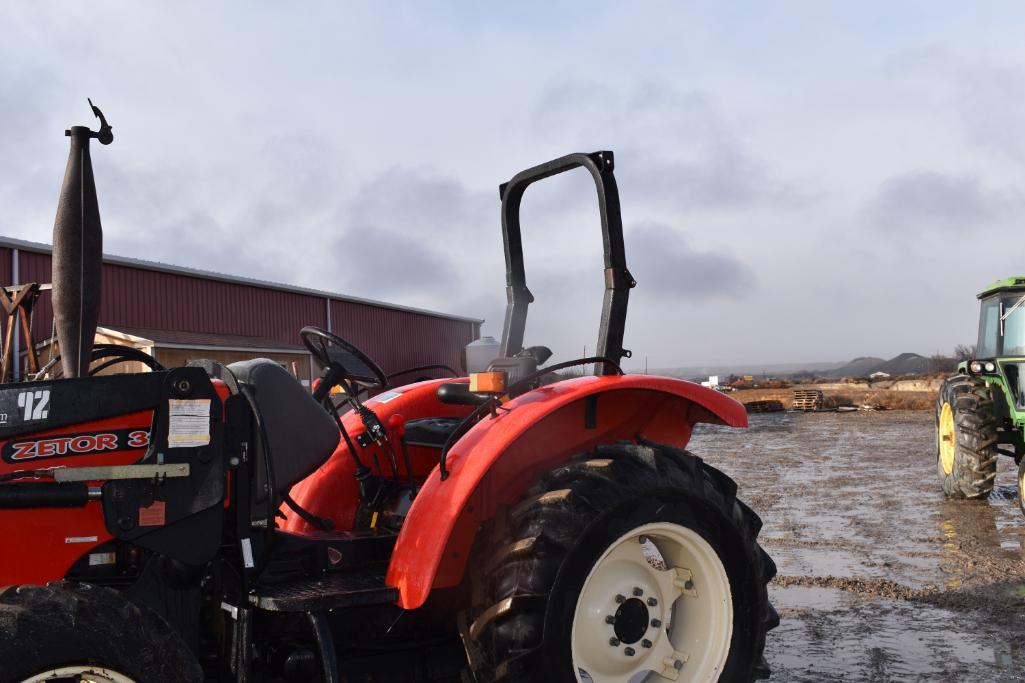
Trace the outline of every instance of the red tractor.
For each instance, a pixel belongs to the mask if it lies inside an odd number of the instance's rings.
[[[141,358],[133,350],[91,345],[99,292],[99,219],[88,151],[89,137],[110,141],[106,122],[98,134],[77,126],[54,232],[54,303],[63,377],[0,386],[0,530],[6,540],[0,568],[0,662],[0,681],[178,682],[183,681],[747,681],[769,675],[763,655],[766,633],[779,622],[765,591],[776,567],[756,541],[761,524],[730,478],[684,450],[696,422],[745,427],[747,414],[738,402],[689,381],[624,373],[620,366],[628,293],[635,284],[627,269],[612,153],[573,154],[519,173],[500,187],[509,299],[500,355],[481,373],[394,387],[369,354],[328,331],[308,326],[299,334],[324,371],[312,395],[282,367],[266,359],[165,369],[148,359],[152,372],[92,376],[89,369]],[[589,172],[597,186],[607,283],[595,357],[547,365],[549,349],[522,346],[530,294],[525,284],[519,217],[520,199],[531,183],[578,167]],[[593,364],[595,375],[563,379],[554,372]]]

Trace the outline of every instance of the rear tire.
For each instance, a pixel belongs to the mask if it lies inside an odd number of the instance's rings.
[[[121,682],[127,680],[143,683],[182,683],[203,681],[203,673],[197,661],[183,640],[164,620],[150,610],[136,606],[116,591],[107,588],[70,582],[55,582],[45,586],[25,585],[7,588],[0,595],[0,661],[2,665],[1,683],[29,680],[77,681],[81,675],[96,669],[96,680]]]
[[[476,681],[625,681],[643,671],[656,671],[681,682],[696,680],[750,681],[770,674],[763,656],[766,633],[780,622],[767,597],[766,584],[776,573],[775,565],[755,541],[762,523],[752,510],[736,499],[736,483],[688,452],[665,446],[626,444],[602,447],[546,474],[517,504],[483,530],[474,561],[473,601],[464,638]]]
[[[959,374],[944,381],[937,400],[936,419],[936,446],[937,468],[944,493],[951,498],[981,499],[988,497],[993,488],[996,474],[998,433],[992,391],[983,380]]]
[[[1022,513],[1025,514],[1025,457],[1023,457],[1018,466],[1017,473],[1018,495],[1018,504]]]

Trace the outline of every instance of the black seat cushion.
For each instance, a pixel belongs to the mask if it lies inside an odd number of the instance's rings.
[[[405,425],[405,441],[410,445],[442,448],[449,437],[459,424],[463,422],[463,418],[426,418],[408,421]]]
[[[257,439],[256,497],[258,501],[264,499],[269,491],[268,476],[265,458],[269,458],[275,491],[282,494],[313,472],[328,459],[338,445],[340,434],[336,421],[288,371],[270,359],[254,359],[231,364],[228,367],[238,380],[242,392],[252,404],[261,428],[261,438]]]

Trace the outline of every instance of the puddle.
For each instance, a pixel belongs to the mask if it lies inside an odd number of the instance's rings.
[[[699,426],[688,448],[736,479],[740,496],[763,518],[763,545],[779,566],[780,584],[771,586],[771,596],[784,621],[769,637],[766,654],[774,670],[772,681],[964,681],[1025,680],[1025,651],[1013,643],[1013,634],[1025,632],[1025,519],[1018,508],[1015,468],[1010,458],[1000,458],[994,495],[988,501],[954,501],[944,498],[935,469],[933,417],[929,412],[896,412],[753,415],[749,431]]]
[[[788,618],[784,615],[779,628],[772,635],[776,645],[768,650],[767,658],[773,670],[772,681],[981,681],[1011,680],[1010,671],[1020,671],[1025,661],[1025,651],[1013,643],[1013,634],[1008,634],[994,641],[993,636],[961,632],[951,627],[960,621],[958,613],[900,601],[876,600],[871,603],[842,609],[831,606],[800,618]]]
[[[783,587],[771,585],[769,591],[770,599],[773,605],[781,615],[785,617],[791,612],[796,611],[817,610],[830,611],[851,605],[855,598],[851,593],[843,590],[831,588],[807,586],[797,586]]]

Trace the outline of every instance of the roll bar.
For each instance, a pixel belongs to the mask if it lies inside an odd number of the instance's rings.
[[[626,267],[622,222],[617,184],[614,175],[614,154],[610,151],[599,151],[590,154],[580,153],[571,154],[522,171],[499,188],[502,205],[502,224],[507,274],[507,305],[501,347],[502,356],[509,357],[522,350],[528,305],[535,300],[526,285],[520,221],[520,205],[525,190],[534,182],[577,168],[584,168],[591,174],[596,186],[602,232],[605,270],[605,290],[595,355],[619,363],[622,357],[631,357],[631,351],[622,348],[629,292],[637,284]],[[610,374],[617,372],[610,364],[600,364],[595,370],[597,374]]]

